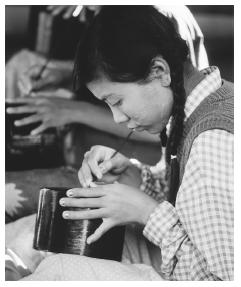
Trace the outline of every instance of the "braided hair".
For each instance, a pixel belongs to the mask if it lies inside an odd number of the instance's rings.
[[[183,76],[183,67],[188,55],[188,49],[185,41],[181,39],[175,28],[174,24],[165,16],[157,11],[153,6],[136,6],[115,5],[113,6],[104,6],[88,27],[84,36],[78,46],[75,62],[74,73],[74,87],[77,89],[89,82],[97,78],[99,72],[104,73],[106,77],[112,81],[121,82],[132,82],[145,83],[151,71],[151,65],[155,57],[162,56],[167,62],[170,68],[171,80],[171,88],[173,92],[174,102],[172,114],[172,119],[173,127],[167,143],[167,160],[169,160],[171,154],[175,153],[181,137],[183,124],[184,114],[185,94]]]

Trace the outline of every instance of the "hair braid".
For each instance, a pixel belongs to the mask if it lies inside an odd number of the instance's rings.
[[[166,159],[169,164],[171,156],[172,155],[176,155],[178,146],[180,142],[182,136],[183,130],[184,116],[185,118],[184,108],[186,99],[185,88],[184,90],[183,69],[183,65],[179,63],[176,68],[175,72],[173,72],[171,76],[172,78],[172,82],[171,86],[173,91],[174,102],[172,114],[171,132],[167,142]]]

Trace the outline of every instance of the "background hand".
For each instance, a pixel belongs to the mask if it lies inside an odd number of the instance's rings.
[[[43,59],[42,63],[32,66],[26,71],[21,75],[18,81],[18,86],[20,91],[23,95],[27,95],[33,91],[37,91],[52,87],[66,86],[71,80],[73,64],[69,61],[57,61],[51,60],[47,65],[42,74],[40,78],[38,77],[42,68],[46,63],[47,59]]]
[[[10,99],[6,102],[13,103],[20,103],[25,105],[17,107],[8,108],[7,113],[11,114],[34,113],[27,117],[14,122],[16,126],[22,126],[27,125],[32,123],[41,122],[40,126],[31,132],[31,135],[38,134],[51,127],[59,127],[74,121],[75,113],[79,113],[78,106],[76,105],[76,101],[66,99],[67,97],[72,95],[72,93],[63,89],[59,89],[54,92],[42,92],[36,93],[36,98],[26,97],[22,98]],[[48,96],[51,94],[51,97]]]
[[[99,5],[55,5],[51,5],[47,8],[50,12],[51,10],[52,15],[56,16],[61,14],[64,19],[68,19],[72,17],[78,17],[80,22],[86,22],[87,20],[87,15],[88,11],[92,11],[94,14],[94,16],[97,15],[101,8],[101,6]]]

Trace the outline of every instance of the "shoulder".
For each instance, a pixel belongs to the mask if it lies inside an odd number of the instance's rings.
[[[206,178],[218,180],[222,178],[232,177],[233,167],[233,142],[234,138],[233,134],[225,130],[217,129],[211,129],[213,130],[208,130],[198,135],[193,142],[190,153],[185,170],[185,172],[195,167],[195,170],[199,172],[202,178]]]

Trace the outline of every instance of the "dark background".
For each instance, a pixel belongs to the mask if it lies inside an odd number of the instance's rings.
[[[234,5],[187,5],[195,17],[205,37],[205,46],[208,54],[210,65],[215,65],[220,68],[222,76],[227,79],[233,81],[234,77],[233,65],[234,61]],[[27,47],[34,50],[37,31],[37,16],[40,10],[42,10],[47,6],[25,6],[27,5],[15,6],[6,6],[6,57],[6,61],[10,58],[12,54],[22,48]],[[77,19],[72,19],[67,21],[62,19],[61,17],[58,17],[54,26],[54,39],[52,49],[56,58],[70,58],[74,57],[74,51],[83,25],[79,23]],[[59,49],[60,45],[62,49]]]

